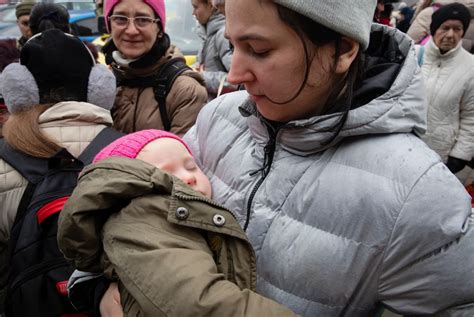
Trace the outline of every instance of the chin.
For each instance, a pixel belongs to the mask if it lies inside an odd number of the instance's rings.
[[[257,108],[259,112],[262,116],[268,120],[279,122],[286,122],[290,121],[289,115],[281,112],[278,108],[278,106],[273,106],[272,108],[268,107],[260,107],[257,103]]]
[[[122,53],[123,56],[128,59],[136,59],[142,56],[143,54],[142,52],[130,51],[124,50]]]

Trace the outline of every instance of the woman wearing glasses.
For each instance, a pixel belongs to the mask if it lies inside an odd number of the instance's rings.
[[[106,0],[105,5],[105,18],[106,26],[111,34],[111,40],[104,46],[103,50],[106,55],[106,62],[111,65],[119,86],[115,103],[112,112],[115,127],[122,132],[128,133],[149,128],[169,130],[174,133],[182,135],[193,125],[200,110],[207,100],[207,94],[202,77],[198,73],[187,70],[177,77],[169,91],[161,110],[155,96],[156,80],[167,65],[177,59],[181,59],[184,63],[184,58],[175,46],[170,45],[170,40],[165,31],[165,8],[163,0]]]

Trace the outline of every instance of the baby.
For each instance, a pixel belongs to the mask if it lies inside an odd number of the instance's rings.
[[[82,271],[100,273],[104,272],[106,276],[119,281],[120,299],[126,316],[227,316],[262,315],[295,316],[290,311],[274,302],[255,293],[256,271],[255,254],[243,231],[230,211],[212,201],[210,182],[194,161],[191,151],[183,140],[174,134],[158,130],[144,130],[124,136],[103,149],[96,157],[93,164],[85,169],[79,179],[77,186],[60,215],[58,233],[58,243],[66,258]]]

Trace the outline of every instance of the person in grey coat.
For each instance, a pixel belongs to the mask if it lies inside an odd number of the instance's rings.
[[[408,316],[474,316],[474,220],[469,196],[461,184],[440,159],[418,136],[426,130],[426,107],[421,74],[411,39],[396,29],[371,23],[376,0],[359,0],[356,7],[353,0],[270,0],[226,1],[226,33],[235,48],[228,80],[234,84],[244,84],[246,91],[227,94],[211,102],[200,112],[196,124],[185,136],[198,164],[211,180],[214,199],[233,211],[248,235],[257,255],[257,292],[286,306],[301,316],[345,316],[356,317],[378,316],[382,308]]]
[[[212,5],[211,0],[191,0],[193,8],[193,14],[201,26],[202,30],[203,43],[197,57],[197,61],[193,66],[204,78],[210,99],[212,99],[221,93],[222,91],[226,92],[237,89],[226,82],[227,74],[231,66],[232,52],[229,42],[224,35],[225,17]]]

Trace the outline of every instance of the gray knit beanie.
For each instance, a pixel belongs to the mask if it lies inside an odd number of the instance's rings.
[[[356,40],[360,43],[363,50],[367,49],[369,43],[370,31],[377,1],[378,0],[289,0],[274,0],[274,2],[303,15],[326,27],[352,39]]]

